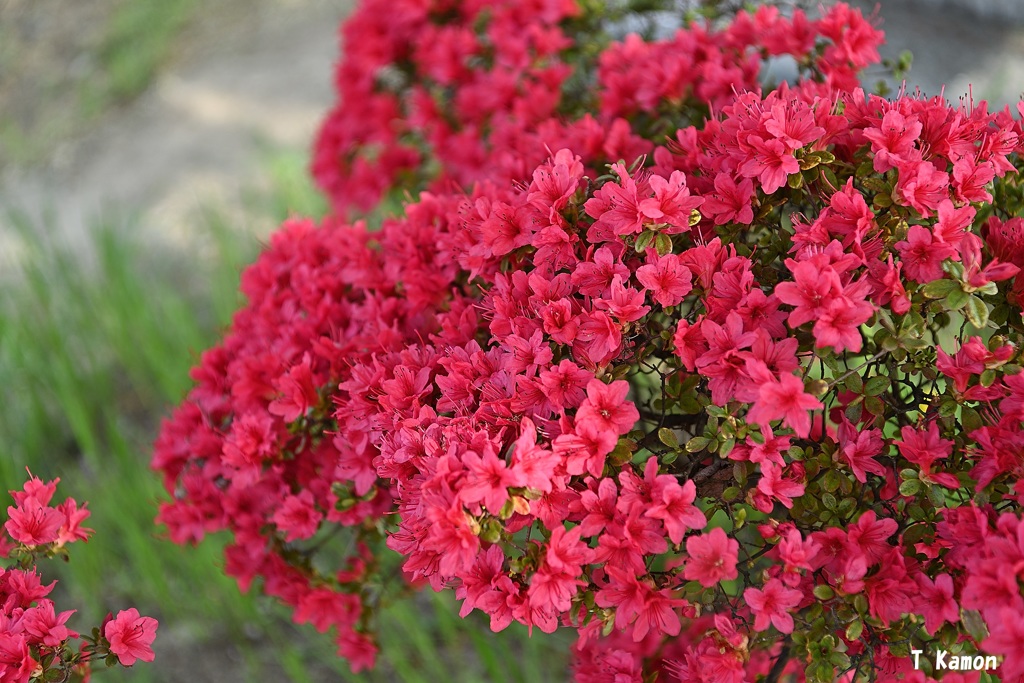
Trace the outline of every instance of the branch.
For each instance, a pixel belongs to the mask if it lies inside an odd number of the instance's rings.
[[[782,674],[784,669],[790,658],[791,641],[788,635],[784,642],[782,650],[776,659],[766,677],[763,683],[778,683],[779,679]]]
[[[698,471],[692,478],[695,484],[700,484],[712,478],[715,474],[732,465],[731,461],[724,459],[720,459]]]

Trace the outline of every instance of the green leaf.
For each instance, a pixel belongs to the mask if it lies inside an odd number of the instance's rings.
[[[678,406],[681,413],[685,415],[695,415],[703,412],[703,408],[697,400],[697,399],[690,395],[685,395],[679,399]]]
[[[979,298],[975,296],[969,296],[966,302],[966,315],[971,324],[980,329],[987,325],[989,316],[989,310],[987,304]]]
[[[989,635],[984,621],[978,611],[964,609],[961,613],[962,623],[972,637],[979,643]]]
[[[863,622],[859,620],[852,621],[847,628],[845,634],[848,641],[855,641],[859,639],[863,632],[864,626]]]
[[[859,394],[863,392],[864,386],[863,380],[859,374],[852,374],[844,380],[847,390]]]
[[[819,584],[813,590],[814,596],[821,600],[828,600],[835,597],[835,592],[829,585]]]
[[[865,408],[874,415],[883,415],[885,411],[885,405],[877,396],[870,396],[865,399],[864,404]]]
[[[945,307],[949,310],[960,310],[967,302],[969,295],[959,289],[956,289],[952,291],[945,297],[944,302]]]
[[[888,207],[893,204],[892,196],[887,193],[879,193],[874,196],[872,203],[876,208],[883,209]]]
[[[679,447],[679,442],[674,430],[663,427],[658,430],[658,438],[661,443],[670,448],[675,449]]]
[[[644,230],[636,240],[634,246],[634,250],[639,253],[643,253],[646,249],[656,237],[656,233],[649,230]]]
[[[919,479],[909,479],[902,482],[899,487],[899,494],[906,496],[913,496],[919,493],[922,485]]]
[[[853,512],[857,505],[857,501],[853,497],[848,497],[841,500],[837,509],[840,515],[847,517]]]
[[[891,383],[888,377],[879,375],[869,378],[864,386],[864,393],[868,396],[877,396],[886,392],[890,387]]]
[[[673,246],[672,241],[670,236],[664,233],[658,233],[655,239],[655,247],[659,256],[664,256],[671,252],[672,252]]]
[[[696,453],[705,449],[711,441],[705,437],[697,436],[699,437],[694,437],[689,440],[686,445],[686,451],[690,453]]]
[[[966,406],[962,408],[961,421],[964,432],[968,434],[982,427],[983,423],[981,416],[975,409]]]
[[[950,279],[939,279],[927,283],[921,290],[925,297],[932,299],[941,299],[946,297],[954,291],[962,289],[960,283]]]

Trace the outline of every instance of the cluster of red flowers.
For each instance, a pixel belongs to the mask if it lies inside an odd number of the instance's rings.
[[[367,210],[391,192],[401,199],[422,189],[446,190],[487,179],[504,185],[523,180],[547,157],[547,151],[570,147],[588,164],[638,157],[684,124],[702,122],[708,113],[728,104],[737,92],[758,89],[760,75],[783,55],[794,61],[801,76],[814,79],[825,92],[856,88],[859,70],[878,61],[877,47],[883,36],[857,12],[842,4],[814,22],[800,11],[787,18],[774,6],[764,6],[754,14],[741,13],[721,30],[681,29],[668,39],[645,41],[633,33],[615,42],[609,26],[639,16],[668,25],[675,2],[600,3],[589,6],[570,0],[479,0],[412,2],[364,0],[341,30],[347,56],[338,66],[334,81],[340,100],[321,125],[310,170],[340,216],[353,208]],[[642,11],[632,12],[630,4],[645,5]]]
[[[59,480],[44,482],[31,475],[21,491],[11,491],[15,504],[7,508],[6,535],[0,537],[0,557],[16,561],[14,566],[0,569],[0,682],[26,683],[30,680],[65,681],[73,677],[88,681],[92,659],[105,657],[108,665],[132,666],[137,660],[152,661],[155,656],[150,646],[156,636],[157,620],[142,616],[134,608],[120,612],[116,618],[109,615],[100,628],[93,629],[92,635],[83,638],[65,625],[75,610],[57,612],[53,601],[47,598],[56,582],[44,585],[35,565],[39,557],[67,556],[66,544],[87,539],[93,531],[80,525],[90,515],[86,507],[79,508],[75,500],[68,499],[56,506],[50,505]],[[74,641],[80,639],[77,650]]]
[[[349,28],[350,57],[338,72],[343,94],[365,126],[316,162],[339,211],[380,196],[358,174],[392,184],[395,154],[410,139],[429,142],[402,167],[469,188],[425,193],[377,232],[336,219],[288,222],[241,280],[247,300],[221,345],[204,353],[188,397],[164,425],[153,460],[173,498],[159,513],[175,542],[198,542],[207,531],[231,530],[226,568],[245,590],[259,577],[265,592],[294,607],[295,621],[335,632],[339,651],[357,670],[374,662],[373,619],[392,548],[409,584],[455,589],[466,615],[480,609],[497,631],[515,621],[548,633],[562,626],[579,632],[573,669],[578,682],[639,681],[657,672],[667,681],[729,683],[786,675],[816,681],[942,677],[942,670],[914,669],[913,648],[1000,655],[1004,680],[1024,678],[1020,511],[1024,498],[1024,390],[1021,294],[1024,128],[1009,112],[903,96],[891,102],[858,89],[857,71],[874,60],[881,35],[856,11],[838,4],[817,21],[764,8],[712,30],[691,27],[662,42],[628,37],[591,56],[555,27],[587,13],[568,3],[452,3],[392,7],[385,27],[366,3]],[[557,118],[579,103],[549,103],[540,122],[521,110],[557,56],[587,61],[597,75],[595,117]],[[801,76],[764,92],[755,86],[765,58],[796,54]],[[507,61],[516,89],[498,102],[480,79]],[[592,125],[614,145],[537,133]],[[406,71],[397,95],[371,78],[392,65]],[[513,144],[500,133],[505,124],[538,134]],[[338,109],[325,131],[356,114]],[[526,22],[513,33],[490,22]]]

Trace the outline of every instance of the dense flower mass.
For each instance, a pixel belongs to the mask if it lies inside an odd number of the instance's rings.
[[[60,556],[67,560],[69,543],[87,540],[94,530],[81,526],[91,513],[70,498],[57,505],[51,505],[59,480],[45,482],[30,474],[21,491],[10,491],[15,503],[7,508],[6,535],[0,536],[0,559],[12,561],[11,566],[0,565],[0,681],[9,682],[89,680],[92,660],[106,657],[108,666],[118,662],[125,666],[132,666],[136,660],[153,661],[154,655],[149,646],[155,638],[158,622],[150,617],[141,617],[135,608],[120,613],[116,622],[108,622],[102,635],[99,628],[94,629],[91,636],[81,636],[66,625],[75,610],[57,611],[55,603],[49,597],[57,581],[45,585],[35,565],[40,558]],[[134,621],[123,617],[132,614]]]
[[[434,186],[375,231],[340,218],[288,221],[241,279],[248,303],[192,374],[197,385],[162,428],[153,461],[172,497],[159,512],[173,541],[197,542],[213,530],[231,530],[225,568],[246,590],[255,582],[294,609],[295,620],[335,634],[340,654],[359,670],[374,661],[373,618],[382,592],[362,590],[397,555],[409,585],[455,590],[465,615],[480,609],[498,631],[515,621],[545,633],[573,628],[576,681],[738,682],[749,680],[977,680],[978,673],[947,673],[911,650],[998,656],[1002,680],[1024,680],[1021,514],[1024,441],[1021,298],[1024,192],[1018,182],[1024,131],[1011,112],[917,96],[887,100],[859,89],[857,73],[876,59],[881,34],[857,11],[838,4],[816,19],[767,7],[657,40],[608,38],[595,57],[572,33],[600,24],[586,2],[407,3],[380,14],[370,0],[346,28],[351,54],[337,72],[344,103],[326,123],[314,167],[340,212],[376,201],[401,171]],[[759,86],[768,56],[791,54],[800,66],[792,83]],[[53,535],[44,515],[20,524],[24,537]],[[320,552],[337,531],[349,556]],[[582,73],[592,91],[574,97],[570,83]]]

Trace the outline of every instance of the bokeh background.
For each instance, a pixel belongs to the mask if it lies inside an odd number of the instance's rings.
[[[450,595],[425,595],[382,616],[382,655],[377,672],[351,675],[327,636],[291,625],[288,614],[268,600],[244,596],[221,573],[220,539],[183,549],[164,540],[152,522],[163,489],[148,468],[149,448],[160,419],[188,390],[188,370],[200,351],[214,342],[238,306],[237,277],[278,222],[291,214],[321,216],[326,208],[306,173],[308,149],[319,119],[333,102],[332,73],[338,54],[337,27],[352,5],[346,0],[0,0],[0,510],[10,503],[5,491],[23,483],[25,466],[43,478],[63,477],[60,492],[90,501],[95,539],[73,549],[71,567],[45,566],[44,573],[60,579],[58,605],[80,609],[72,624],[86,631],[107,612],[132,605],[160,619],[155,664],[101,674],[101,680],[146,682],[399,680],[404,681],[565,681],[568,637],[527,638],[521,629],[493,636],[481,620],[460,620]],[[883,56],[896,60],[905,49],[914,53],[907,91],[988,100],[996,106],[1015,105],[1024,90],[1024,0],[854,0],[867,13],[877,12],[889,44]],[[885,74],[880,70],[865,77],[866,87]]]

